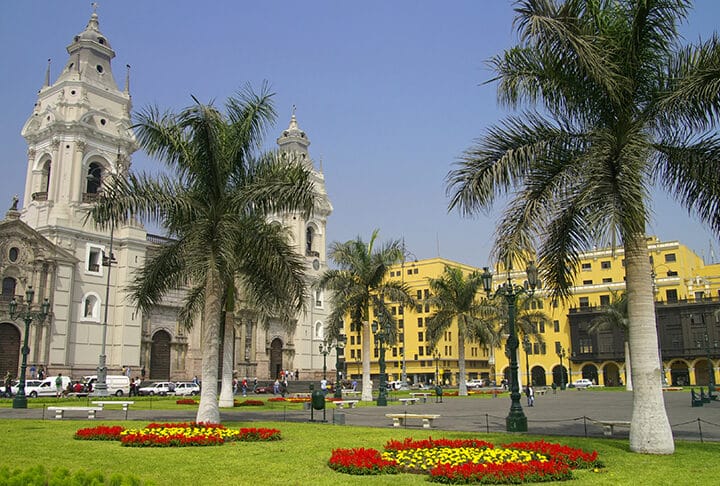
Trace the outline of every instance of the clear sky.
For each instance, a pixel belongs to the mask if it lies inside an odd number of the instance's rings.
[[[506,114],[497,106],[495,85],[482,85],[491,75],[484,61],[514,43],[512,2],[502,0],[428,1],[423,0],[293,1],[99,0],[100,28],[117,54],[112,67],[118,86],[123,87],[126,63],[131,65],[131,91],[135,110],[153,104],[176,111],[191,104],[191,94],[203,101],[221,102],[248,83],[257,88],[266,79],[276,94],[277,126],[267,137],[268,147],[288,124],[293,104],[297,106],[297,120],[311,141],[310,154],[322,166],[334,211],[328,223],[328,243],[361,237],[367,241],[373,229],[379,228],[381,240],[405,238],[407,250],[418,258],[440,256],[475,266],[487,266],[495,223],[502,207],[496,207],[490,214],[470,219],[448,212],[444,178],[460,154],[488,127]],[[38,89],[42,86],[48,57],[52,59],[52,83],[67,60],[66,46],[84,29],[92,11],[89,1],[5,0],[0,17],[0,43],[3,47],[0,75],[0,169],[0,212],[10,205],[13,194],[23,195],[27,147],[19,132],[32,111]],[[710,262],[711,248],[720,257],[720,242],[669,198],[655,197],[654,219],[648,231],[664,240],[681,240]],[[720,3],[715,0],[699,0],[683,31],[689,42],[708,37],[717,26]],[[139,152],[133,157],[133,170],[153,170],[159,166]]]

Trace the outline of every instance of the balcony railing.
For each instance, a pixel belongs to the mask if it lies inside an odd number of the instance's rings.
[[[48,193],[45,191],[41,192],[36,192],[31,195],[32,200],[35,201],[47,201],[48,197]]]

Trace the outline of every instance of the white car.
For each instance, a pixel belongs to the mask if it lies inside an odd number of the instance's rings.
[[[467,389],[478,389],[483,387],[484,385],[485,380],[481,379],[471,379],[466,382],[466,385]]]
[[[200,386],[192,382],[180,382],[175,384],[175,390],[174,392],[176,396],[195,396],[200,394]]]
[[[27,396],[27,392],[28,388],[33,387],[39,387],[42,382],[42,380],[34,380],[30,379],[32,380],[26,380],[25,383],[25,392]],[[17,394],[18,390],[18,387],[19,383],[14,383],[11,387],[11,391],[13,395],[13,396]]]
[[[171,382],[158,382],[151,385],[139,388],[138,391],[138,395],[144,396],[145,395],[151,395],[149,396],[157,395],[164,396],[173,393],[175,388],[175,384]]]
[[[593,386],[593,384],[591,380],[587,379],[579,379],[574,382],[573,385],[576,388],[589,388]]]

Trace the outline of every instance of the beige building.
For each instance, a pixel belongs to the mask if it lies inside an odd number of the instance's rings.
[[[102,353],[103,333],[109,374],[128,370],[128,374],[156,379],[188,379],[200,374],[199,324],[187,331],[176,320],[183,294],[181,289],[167,296],[162,303],[145,316],[137,311],[125,291],[153,247],[167,241],[161,236],[149,235],[139,221],[113,228],[98,228],[85,217],[108,176],[126,176],[131,166],[132,155],[138,148],[131,126],[132,101],[129,90],[129,71],[120,90],[111,71],[115,53],[108,38],[100,31],[97,13],[93,13],[85,29],[71,39],[66,65],[53,83],[49,68],[32,112],[21,132],[27,143],[26,180],[22,205],[15,199],[0,226],[0,274],[3,284],[0,302],[0,372],[18,376],[24,332],[23,322],[9,317],[8,304],[13,297],[20,301],[30,285],[36,290],[36,304],[48,297],[52,312],[43,325],[30,325],[28,364],[75,377],[94,373]],[[234,368],[239,374],[266,379],[276,376],[281,369],[299,370],[307,376],[321,370],[321,360],[318,350],[329,309],[322,293],[313,294],[307,304],[307,312],[297,316],[293,332],[275,321],[259,322],[251,309],[243,309],[236,317]],[[299,252],[307,259],[309,283],[326,269],[326,224],[332,208],[326,193],[322,170],[314,168],[308,150],[310,141],[298,125],[294,112],[289,125],[276,142],[281,150],[297,152],[312,170],[319,196],[318,206],[309,221],[296,214],[280,214],[272,218],[290,227]]]

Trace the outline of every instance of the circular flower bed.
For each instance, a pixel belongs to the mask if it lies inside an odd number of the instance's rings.
[[[333,450],[328,464],[333,470],[350,474],[393,474],[398,472],[428,474],[431,481],[449,484],[489,484],[558,481],[572,478],[572,469],[602,467],[595,452],[589,453],[566,446],[539,441],[504,444],[497,448],[492,444],[478,440],[429,439],[423,440],[388,441],[383,452],[372,449],[358,448]]]
[[[281,439],[280,431],[276,429],[258,428],[251,428],[229,429],[219,424],[212,424],[190,422],[186,423],[152,423],[141,429],[126,429],[120,426],[102,426],[78,430],[75,435],[76,440],[119,440],[123,446],[144,447],[176,447],[221,445],[226,442],[241,441],[272,441]]]

